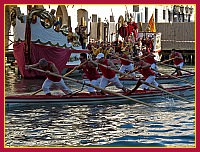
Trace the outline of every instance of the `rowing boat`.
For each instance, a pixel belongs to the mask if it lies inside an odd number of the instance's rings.
[[[71,95],[65,95],[67,96],[59,95],[46,96],[44,95],[33,95],[35,96],[27,95],[22,95],[6,96],[5,99],[6,106],[20,105],[23,104],[27,105],[28,104],[49,103],[54,104],[58,103],[75,104],[89,104],[110,103],[120,103],[131,102],[127,100],[127,99],[120,96],[112,95],[101,95],[103,94],[92,95],[86,92],[83,92],[79,93],[75,93]],[[151,102],[151,101],[156,99],[157,98],[166,97],[164,93],[159,90],[152,89],[154,90],[137,90],[133,93],[129,95],[128,96],[134,99],[140,100],[144,102],[144,101]],[[194,97],[194,86],[180,86],[176,87],[166,88],[167,91],[182,97]],[[124,94],[125,93],[119,92],[120,93]]]

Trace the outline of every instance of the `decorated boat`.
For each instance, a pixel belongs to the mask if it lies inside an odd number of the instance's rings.
[[[25,64],[33,64],[38,62],[40,58],[45,58],[50,61],[54,62],[60,72],[65,68],[66,68],[66,64],[70,66],[72,64],[77,64],[73,62],[79,61],[78,56],[81,52],[89,52],[83,49],[78,41],[74,41],[69,43],[67,38],[68,30],[68,26],[62,25],[64,26],[60,27],[59,20],[54,21],[54,16],[49,12],[44,9],[33,9],[32,6],[28,6],[28,15],[19,14],[15,8],[11,12],[11,24],[13,25],[14,35],[14,46],[13,44],[14,51],[13,53],[17,63],[20,72],[22,76],[26,78],[35,77],[44,75],[35,71],[29,71],[25,70]]]
[[[157,99],[155,98],[165,97],[167,97],[163,95],[167,95],[168,98],[170,96],[169,95],[159,90],[153,89],[151,90],[137,90],[133,93],[127,96],[125,96],[127,94],[120,92],[118,92],[118,94],[122,94],[123,96],[120,96],[111,94],[101,95],[103,94],[92,95],[86,92],[74,93],[70,95],[54,95],[50,96],[42,95],[20,95],[8,96],[5,98],[5,102],[7,106],[21,105],[23,104],[27,105],[28,104],[40,104],[44,103],[55,104],[59,103],[72,104],[90,104],[111,103],[119,103],[134,102],[124,97],[127,97],[144,102],[149,102],[154,101]],[[194,97],[194,91],[195,87],[193,86],[177,86],[179,87],[175,87],[167,88],[166,91],[185,98],[188,97]]]

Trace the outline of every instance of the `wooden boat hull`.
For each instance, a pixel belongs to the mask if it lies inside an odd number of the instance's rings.
[[[27,104],[46,103],[50,103],[54,104],[58,103],[75,104],[90,104],[109,103],[116,103],[116,102],[120,103],[124,103],[125,101],[132,102],[127,99],[120,96],[110,95],[91,95],[85,92],[86,93],[78,93],[75,95],[62,96],[60,95],[53,96],[37,95],[32,96],[30,95],[7,96],[5,99],[6,106],[10,106],[18,104]],[[144,102],[146,101],[151,102],[151,100],[160,99],[162,98],[160,97],[166,97],[166,93],[164,93],[158,90],[150,90],[146,91],[142,90],[138,90],[134,93],[128,96],[130,97]],[[194,96],[194,87],[188,86],[183,86],[181,87],[177,87],[166,89],[168,91],[174,94],[178,95],[182,97],[190,97]]]

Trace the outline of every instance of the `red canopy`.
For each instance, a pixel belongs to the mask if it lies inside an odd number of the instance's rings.
[[[51,61],[55,64],[59,71],[60,72],[62,71],[70,57],[72,50],[69,48],[61,48],[52,46],[48,46],[31,43],[30,45],[31,49],[30,55],[30,59],[29,63],[32,64],[37,63],[41,58],[45,58],[46,60]],[[15,43],[14,46],[14,56],[17,61],[18,66],[21,74],[23,77],[32,77],[44,75],[42,73],[35,71],[31,71],[25,70],[25,64],[27,64],[26,61],[24,52],[25,42],[20,42],[22,43]]]

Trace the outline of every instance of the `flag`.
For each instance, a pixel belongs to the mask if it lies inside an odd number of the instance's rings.
[[[154,19],[154,15],[153,13],[149,21],[148,26],[150,28],[150,32],[156,32],[155,20]]]

